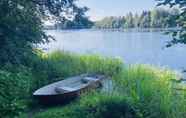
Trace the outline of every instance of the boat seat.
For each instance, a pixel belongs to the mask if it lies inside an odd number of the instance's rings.
[[[98,80],[98,79],[91,77],[85,77],[80,80],[84,83],[93,82],[94,82]]]
[[[55,91],[58,93],[62,93],[71,92],[77,90],[75,88],[62,86],[63,87],[55,87]]]

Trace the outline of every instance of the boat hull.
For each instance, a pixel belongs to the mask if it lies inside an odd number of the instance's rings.
[[[73,100],[79,96],[78,92],[70,92],[68,93],[63,94],[51,95],[34,95],[34,96],[38,101],[40,104],[47,105],[53,105],[60,104],[64,104],[68,103]]]
[[[90,84],[88,84],[88,85],[74,91],[67,92],[58,94],[33,94],[34,98],[36,98],[40,104],[47,105],[65,104],[68,103],[76,98],[78,98],[81,94],[89,91],[93,89],[100,88],[102,86],[101,81],[103,78],[103,76],[101,76],[98,81],[95,81]],[[55,84],[51,84],[49,85],[48,85],[42,88],[37,90],[38,91],[42,89],[44,89],[48,87],[49,86],[51,86]],[[56,84],[60,83],[58,82],[54,83]],[[61,82],[64,80],[60,81]]]

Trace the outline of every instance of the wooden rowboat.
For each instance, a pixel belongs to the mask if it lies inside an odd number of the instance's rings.
[[[73,77],[65,79],[66,80],[59,81],[43,87],[37,90],[33,93],[33,96],[38,99],[40,103],[45,104],[54,104],[65,103],[72,100],[73,99],[77,97],[83,92],[84,92],[90,89],[95,89],[101,87],[101,82],[105,77],[101,75],[90,75],[84,74],[82,75]]]

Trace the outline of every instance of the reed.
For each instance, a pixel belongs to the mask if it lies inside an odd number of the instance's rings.
[[[173,80],[177,80],[178,76],[175,72],[169,70],[156,67],[157,68],[147,65],[133,65],[126,68],[124,68],[122,72],[116,76],[114,80],[115,80],[117,84],[119,89],[119,93],[127,98],[132,102],[133,102],[134,107],[140,111],[143,115],[143,117],[154,118],[184,118],[186,115],[186,106],[185,101],[184,94],[178,94],[179,92],[175,89],[174,88],[174,84],[175,84]]]
[[[107,58],[96,55],[79,55],[66,52],[56,51],[46,55],[41,56],[48,65],[45,69],[48,74],[50,71],[51,77],[63,77],[63,78],[83,73],[93,73],[104,74],[112,77],[112,81],[114,86],[109,86],[115,89],[109,89],[109,92],[105,91],[98,91],[92,92],[82,96],[79,100],[75,101],[71,104],[64,107],[49,108],[49,109],[43,112],[36,113],[34,118],[62,118],[60,117],[67,118],[107,118],[109,114],[109,116],[117,117],[121,117],[132,118],[130,117],[139,118],[185,118],[186,114],[186,101],[185,97],[186,93],[185,91],[179,91],[175,88],[176,82],[180,78],[177,73],[174,72],[165,68],[156,67],[148,65],[134,65],[126,66],[118,59]],[[50,82],[57,81],[56,79],[50,81]],[[131,116],[131,109],[134,116]]]

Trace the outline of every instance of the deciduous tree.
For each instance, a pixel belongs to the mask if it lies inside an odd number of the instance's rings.
[[[180,28],[180,29],[176,31],[170,32],[172,34],[173,38],[173,40],[172,41],[168,43],[167,47],[169,47],[175,44],[181,43],[182,44],[186,44],[186,0],[156,0],[158,1],[158,5],[169,5],[167,6],[172,7],[176,6],[179,7],[181,12],[177,15],[173,17],[171,17],[172,21],[176,21],[178,24]]]
[[[48,42],[51,37],[46,35],[44,31],[43,30],[43,25],[42,25],[44,20],[52,19],[59,20],[64,20],[68,17],[72,17],[79,13],[83,8],[81,8],[77,7],[75,0],[0,0],[0,65],[1,65],[8,62],[15,64],[21,64],[26,63],[28,57],[33,54],[33,49],[35,45],[36,44]]]

